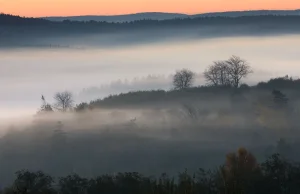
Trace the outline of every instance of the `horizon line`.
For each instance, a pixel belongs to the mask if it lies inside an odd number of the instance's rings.
[[[59,17],[79,17],[98,16],[106,17],[119,16],[135,15],[140,14],[155,13],[174,14],[179,14],[189,16],[205,14],[215,13],[222,13],[237,12],[241,12],[260,11],[300,11],[300,8],[295,8],[297,9],[257,9],[239,10],[234,10],[220,11],[202,12],[191,13],[177,12],[160,12],[156,11],[142,12],[136,12],[117,14],[104,14],[106,15],[97,14],[85,15],[87,14],[81,15],[70,15],[66,16],[58,15],[38,16],[28,16],[14,15],[17,16],[28,18],[40,18]],[[4,13],[6,12],[0,12],[0,14],[6,14],[13,15],[15,14]]]

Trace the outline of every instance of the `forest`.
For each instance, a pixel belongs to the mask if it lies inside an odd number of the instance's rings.
[[[219,17],[211,17],[179,18],[163,20],[147,20],[147,19],[135,21],[119,23],[95,21],[75,21],[65,20],[61,22],[56,22],[38,18],[28,18],[6,14],[0,14],[0,40],[2,40],[2,45],[12,45],[18,40],[23,40],[27,38],[46,38],[50,36],[58,37],[61,36],[67,36],[104,34],[111,33],[115,34],[122,33],[128,33],[144,31],[149,36],[154,36],[153,32],[168,31],[168,35],[177,34],[186,34],[188,30],[197,31],[204,36],[221,35],[225,35],[230,36],[234,35],[271,34],[292,33],[299,32],[300,16],[285,15],[273,15],[251,16],[229,17],[217,16]],[[23,39],[19,39],[21,35]]]
[[[290,21],[287,23],[299,23],[300,16],[296,15],[277,15],[273,14],[267,15],[245,16],[234,17],[218,16],[210,16],[189,18],[179,18],[160,20],[155,20],[147,19],[139,20],[128,22],[115,22],[89,21],[77,21],[65,20],[61,22],[59,21],[51,21],[46,19],[38,18],[30,18],[1,13],[0,16],[0,24],[6,26],[12,26],[19,25],[24,26],[29,25],[33,26],[48,25],[84,25],[102,25],[102,27],[106,25],[114,26],[119,27],[125,26],[129,27],[138,26],[147,26],[151,25],[160,26],[169,25],[166,27],[170,27],[170,25],[187,24],[185,25],[194,24],[209,24],[213,25],[217,24],[221,24],[225,26],[229,24],[236,24],[251,23],[255,24],[263,23],[277,23],[273,20],[275,20],[281,24],[287,21]]]
[[[235,152],[227,154],[224,164],[212,170],[199,169],[192,173],[187,170],[178,173],[177,177],[169,176],[165,173],[155,177],[150,177],[134,172],[116,173],[112,175],[107,174],[90,178],[82,177],[75,173],[64,177],[55,178],[40,171],[32,172],[24,170],[16,172],[16,177],[12,185],[3,189],[0,193],[7,194],[46,194],[54,194],[58,193],[67,194],[95,194],[101,193],[114,194],[118,193],[127,194],[200,194],[198,193],[208,194],[295,194],[299,193],[300,187],[299,183],[300,179],[300,168],[299,164],[290,163],[283,158],[278,154],[274,154],[261,164],[257,163],[255,156],[244,148],[240,148]]]
[[[32,119],[16,120],[3,133],[0,139],[0,185],[3,193],[86,193],[204,193],[237,194],[252,193],[299,193],[300,170],[299,163],[299,96],[300,80],[287,76],[276,78],[250,86],[244,80],[254,72],[248,61],[237,56],[231,56],[226,60],[213,62],[203,73],[206,84],[198,87],[195,83],[195,73],[187,69],[177,70],[173,77],[170,91],[139,91],[116,95],[76,104],[72,93],[68,91],[57,92],[53,97],[53,103],[48,101],[48,96],[41,95],[41,106]],[[237,153],[230,153],[237,149]]]

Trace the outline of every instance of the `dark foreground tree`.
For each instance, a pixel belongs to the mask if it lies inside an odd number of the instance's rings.
[[[70,176],[60,178],[58,183],[59,193],[64,194],[86,194],[88,189],[88,179],[80,177],[79,175],[75,174],[71,175],[68,175]]]
[[[227,155],[225,165],[220,168],[220,173],[221,179],[223,183],[223,192],[227,194],[237,193],[243,193],[247,190],[248,191],[255,191],[256,181],[261,174],[260,169],[255,157],[248,151],[244,148],[240,148],[236,153],[231,153]]]
[[[195,73],[187,69],[183,69],[178,71],[177,71],[173,78],[173,83],[174,89],[183,89],[190,88],[193,84],[195,77]]]
[[[56,193],[53,191],[55,191],[52,186],[53,182],[54,182],[52,177],[40,171],[36,172],[31,172],[24,170],[20,171],[19,170],[16,174],[17,178],[13,184],[11,191],[15,194],[52,194]]]
[[[206,171],[202,169],[193,174],[189,174],[187,170],[179,174],[178,178],[170,177],[164,173],[160,176],[156,178],[152,177],[146,177],[136,172],[122,173],[117,173],[113,175],[104,175],[93,178],[84,178],[76,174],[56,179],[56,184],[53,183],[53,179],[49,176],[41,172],[34,173],[26,171],[21,171],[16,174],[17,176],[15,181],[11,187],[4,188],[3,193],[8,194],[75,194],[96,194],[100,193],[111,194],[296,194],[300,193],[300,167],[298,164],[290,163],[284,159],[278,154],[273,155],[260,165],[256,161],[255,157],[248,151],[241,147],[236,153],[227,154],[225,164],[215,171]]]

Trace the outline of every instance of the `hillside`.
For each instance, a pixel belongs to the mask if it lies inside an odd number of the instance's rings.
[[[286,79],[286,77],[281,77],[277,78],[271,79],[266,82],[260,82],[256,85],[252,86],[243,85],[238,89],[231,88],[225,87],[219,87],[203,86],[195,87],[184,90],[173,90],[167,91],[163,90],[143,91],[138,91],[123,93],[116,95],[111,95],[102,99],[98,99],[90,102],[87,106],[92,109],[94,108],[105,107],[113,108],[116,107],[134,107],[147,106],[151,103],[151,106],[157,105],[161,107],[162,106],[168,106],[174,104],[188,104],[193,101],[199,101],[203,100],[207,102],[212,101],[217,101],[220,99],[229,98],[236,102],[245,98],[245,94],[255,93],[256,96],[258,92],[259,93],[269,93],[273,90],[279,90],[289,94],[291,98],[299,99],[300,79]]]
[[[142,20],[124,23],[115,23],[91,21],[87,22],[73,21],[68,20],[61,22],[55,22],[43,19],[31,18],[27,18],[16,16],[2,14],[0,17],[0,47],[37,47],[42,48],[55,46],[55,48],[61,47],[66,48],[82,45],[113,46],[127,44],[137,44],[150,41],[152,42],[164,40],[183,38],[210,38],[236,36],[252,36],[273,35],[296,34],[300,34],[300,16],[293,15],[287,16],[277,16],[273,15],[255,16],[229,17],[208,17],[186,18],[180,18],[164,20]]]
[[[4,26],[8,26],[25,25],[40,25],[52,23],[49,21],[44,19],[38,18],[33,18],[23,17],[7,14],[1,14],[0,12],[0,24]]]
[[[253,10],[251,11],[237,11],[219,12],[215,12],[200,14],[193,15],[193,17],[233,17],[250,16],[261,16],[268,15],[287,16],[299,16],[300,14],[300,10]]]
[[[65,20],[76,21],[89,21],[94,20],[92,21],[118,22],[129,22],[139,20],[149,19],[152,20],[165,20],[177,18],[186,18],[189,16],[185,14],[173,13],[168,13],[154,12],[150,12],[148,13],[140,13],[123,15],[103,16],[92,15],[82,16],[77,16],[57,17],[45,17],[42,19],[46,19],[52,21],[61,21]]]
[[[94,21],[117,22],[130,22],[138,20],[166,20],[178,18],[182,18],[213,17],[231,17],[252,16],[275,15],[289,16],[293,15],[298,17],[300,14],[300,10],[255,10],[253,11],[238,11],[218,12],[204,13],[192,15],[177,13],[150,12],[138,13],[133,14],[117,15],[108,16],[104,15],[97,15],[75,16],[68,16],[64,17],[60,16],[54,17],[44,17],[41,19],[46,19],[52,21],[62,21],[66,20],[75,21],[89,21],[93,20]]]

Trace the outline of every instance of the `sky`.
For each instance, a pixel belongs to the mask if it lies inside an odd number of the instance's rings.
[[[278,9],[300,9],[300,0],[224,0],[0,0],[0,12],[23,16],[33,17],[48,16],[62,16],[85,15],[113,15],[143,12],[171,12],[191,14],[209,12],[227,11],[236,10]]]

